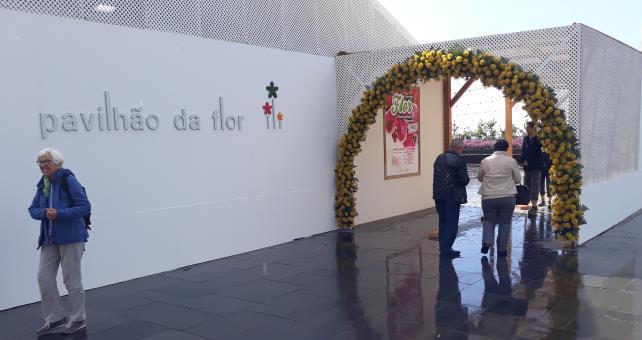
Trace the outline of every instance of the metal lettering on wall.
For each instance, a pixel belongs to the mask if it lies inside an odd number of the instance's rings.
[[[39,113],[40,130],[42,139],[45,139],[57,131],[72,132],[83,131],[88,132],[95,131],[155,131],[161,127],[161,117],[155,113],[145,113],[141,105],[130,108],[129,112],[120,110],[118,106],[112,104],[110,91],[106,90],[104,94],[104,102],[93,112],[67,113],[59,114],[44,112]],[[244,115],[225,114],[223,97],[218,97],[218,108],[212,110],[210,127],[214,131],[242,131],[244,126]],[[199,114],[181,108],[179,113],[173,116],[173,127],[178,131],[200,131],[203,125]],[[281,127],[281,119],[279,119],[279,130]]]

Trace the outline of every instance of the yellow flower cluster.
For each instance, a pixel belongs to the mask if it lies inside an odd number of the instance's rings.
[[[335,217],[339,227],[350,228],[354,226],[354,219],[357,215],[356,202],[354,195],[358,188],[354,168],[354,158],[359,153],[369,127],[375,120],[379,109],[383,108],[387,94],[404,89],[421,82],[438,79],[446,79],[450,77],[479,79],[485,86],[491,86],[500,90],[514,101],[522,101],[525,109],[533,120],[541,126],[539,135],[544,151],[548,153],[553,164],[550,170],[551,186],[554,195],[552,224],[560,239],[569,243],[576,243],[580,224],[585,224],[579,198],[582,181],[579,148],[578,142],[572,128],[567,124],[564,112],[556,106],[557,101],[553,90],[540,82],[538,76],[531,72],[524,71],[517,65],[507,60],[479,51],[453,49],[445,51],[441,50],[427,50],[416,53],[404,62],[392,66],[384,75],[373,82],[371,87],[363,93],[360,105],[353,109],[348,122],[348,131],[341,139],[338,146],[338,159],[335,171],[336,178]]]

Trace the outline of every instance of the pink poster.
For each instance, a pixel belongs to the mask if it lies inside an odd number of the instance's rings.
[[[420,174],[420,107],[419,88],[413,87],[406,91],[393,93],[387,96],[387,103],[384,113],[385,120],[384,129],[384,160],[385,164],[384,175],[386,179],[418,175]]]

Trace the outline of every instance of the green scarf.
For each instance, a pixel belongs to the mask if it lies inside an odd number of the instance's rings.
[[[51,182],[49,178],[45,176],[43,176],[44,183],[44,187],[43,191],[46,198],[50,198],[49,197],[51,193]]]

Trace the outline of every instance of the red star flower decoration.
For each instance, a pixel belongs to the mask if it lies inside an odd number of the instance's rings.
[[[272,113],[272,105],[270,105],[267,101],[263,107],[262,107],[264,110],[264,114],[267,115],[271,115]]]
[[[283,120],[284,116],[280,111],[277,116],[277,119],[279,122]]]

